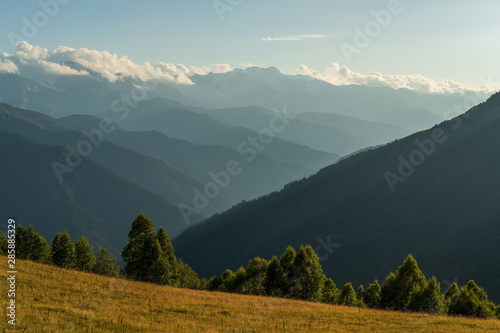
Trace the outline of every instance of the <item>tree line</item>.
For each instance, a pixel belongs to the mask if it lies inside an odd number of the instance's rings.
[[[279,258],[275,256],[269,260],[257,257],[250,260],[246,268],[242,266],[234,272],[228,269],[218,277],[214,276],[208,280],[200,278],[187,264],[176,258],[171,240],[163,226],[156,233],[153,222],[142,213],[132,222],[128,244],[123,248],[122,255],[125,264],[123,270],[119,269],[115,261],[106,249],[101,249],[95,258],[93,248],[83,235],[73,244],[67,232],[58,233],[54,236],[51,247],[31,226],[26,229],[19,225],[16,236],[16,257],[43,263],[89,272],[170,286],[253,295],[279,297],[320,302],[341,305],[400,311],[471,316],[482,318],[500,318],[500,305],[496,305],[488,299],[486,292],[472,280],[460,289],[454,282],[443,295],[439,283],[434,276],[428,279],[424,275],[413,256],[409,255],[398,269],[388,275],[382,285],[376,280],[365,289],[361,284],[356,291],[351,283],[347,283],[340,289],[324,274],[318,257],[311,246],[301,246],[298,252],[290,245]],[[2,231],[0,235],[0,252],[7,253],[7,241]]]

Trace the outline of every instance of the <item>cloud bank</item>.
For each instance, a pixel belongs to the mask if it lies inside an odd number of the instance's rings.
[[[112,83],[124,77],[128,77],[145,81],[154,79],[180,84],[194,84],[188,77],[198,74],[203,75],[211,72],[220,73],[232,70],[231,66],[227,64],[215,64],[211,67],[204,67],[186,66],[182,64],[178,64],[159,62],[152,64],[148,62],[141,64],[136,64],[126,56],[120,56],[104,51],[90,50],[85,48],[77,49],[61,46],[49,51],[45,48],[31,45],[26,42],[19,42],[14,54],[0,53],[0,73],[15,73],[39,82],[50,83],[58,76],[67,75],[90,75],[89,71],[97,73],[103,78]],[[83,68],[76,67],[71,63],[77,63]]]
[[[261,39],[264,41],[300,41],[305,39],[316,38],[325,38],[328,36],[326,35],[296,35],[298,36],[278,37],[266,37]]]
[[[210,72],[217,73],[224,73],[234,70],[229,64],[215,64],[211,66],[196,67],[163,62],[136,64],[126,56],[121,56],[104,51],[90,50],[85,48],[77,49],[61,46],[51,50],[31,45],[26,42],[19,42],[14,54],[0,53],[0,73],[16,74],[43,83],[52,85],[57,77],[67,75],[77,75],[86,76],[98,74],[98,76],[110,82],[114,82],[126,78],[131,78],[143,81],[154,80],[159,80],[170,83],[188,85],[194,84],[189,77],[197,74],[204,75]],[[352,71],[348,67],[333,63],[322,72],[303,65],[290,74],[301,74],[325,81],[334,85],[363,85],[377,87],[389,87],[395,89],[403,88],[423,93],[463,93],[473,91],[488,93],[499,89],[498,84],[492,86],[490,78],[481,88],[471,89],[458,82],[447,80],[437,82],[421,75],[391,75],[374,72],[367,74]],[[282,38],[322,38],[327,36],[321,35],[303,35]],[[242,68],[255,66],[249,63],[241,63]]]
[[[372,72],[368,74],[364,74],[350,70],[347,66],[341,66],[337,63],[333,63],[322,72],[312,69],[305,65],[301,65],[294,73],[308,76],[325,81],[334,85],[363,85],[375,87],[389,87],[394,89],[398,89],[402,88],[428,94],[443,93],[463,93],[473,91],[487,92],[492,91],[492,87],[481,87],[476,89],[468,88],[458,82],[450,80],[445,80],[441,82],[437,82],[422,75],[399,75],[383,74],[376,72]]]

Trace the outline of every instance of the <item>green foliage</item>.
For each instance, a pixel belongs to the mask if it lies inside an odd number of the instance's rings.
[[[380,306],[381,292],[381,287],[377,279],[376,281],[375,279],[374,283],[370,284],[366,290],[364,294],[363,300],[366,305],[370,308],[379,308]]]
[[[156,237],[160,246],[161,252],[161,256],[158,260],[162,262],[163,269],[165,270],[165,275],[163,283],[170,285],[176,285],[179,281],[179,269],[176,256],[174,254],[174,249],[171,241],[164,227],[162,227],[157,231]],[[188,273],[186,270],[185,272],[187,275]],[[184,266],[183,269],[187,269]]]
[[[185,263],[180,259],[177,265],[178,271],[177,269],[178,279],[178,286],[183,288],[198,289],[203,288],[202,282],[199,278],[197,273],[193,271],[193,270],[189,265]]]
[[[266,295],[273,296],[282,297],[283,295],[281,288],[281,277],[282,271],[279,259],[274,255],[269,262],[266,272],[264,282],[264,287]]]
[[[143,281],[148,281],[148,277],[149,275],[146,268],[151,266],[151,257],[155,253],[149,253],[144,251],[153,249],[156,245],[152,243],[155,236],[153,222],[142,213],[141,212],[133,222],[129,234],[129,241],[122,251],[122,257],[125,263],[125,267],[124,270],[126,275],[136,280]],[[159,252],[160,245],[158,244],[157,246]],[[150,264],[150,266],[145,265]]]
[[[33,242],[33,247],[31,252],[30,257],[33,261],[41,263],[48,264],[52,263],[52,251],[50,246],[46,240],[41,236],[36,232]]]
[[[321,302],[333,304],[337,304],[340,295],[340,291],[337,288],[334,282],[331,278],[326,278],[323,285],[322,297]]]
[[[492,302],[488,301],[487,296],[484,290],[478,286],[472,279],[466,286],[462,287],[457,295],[451,301],[448,309],[448,313],[454,315],[474,316],[481,318],[488,318],[497,316],[495,306]]]
[[[365,290],[363,285],[361,284],[358,288],[358,290],[356,294],[357,299],[360,303],[364,304],[364,300]]]
[[[243,293],[253,295],[266,295],[265,284],[266,273],[268,268],[268,264],[267,260],[257,257],[250,260],[248,265],[246,269],[246,278],[242,290]]]
[[[57,233],[54,238],[52,242],[52,259],[54,264],[59,267],[68,268],[73,268],[75,259],[75,249],[70,237],[68,233],[65,231],[62,233]]]
[[[318,301],[321,299],[323,286],[325,279],[324,273],[318,257],[311,246],[308,245],[304,247],[301,246],[300,251],[295,260],[294,265],[296,268],[296,282],[298,279],[298,285],[300,286],[295,294],[296,298],[308,300]]]
[[[356,306],[358,305],[358,301],[356,297],[356,293],[351,283],[346,283],[341,290],[339,298],[339,304],[342,305],[352,306]]]
[[[95,264],[93,267],[93,272],[97,274],[114,277],[119,277],[120,274],[120,270],[116,263],[115,259],[111,255],[107,249],[102,248],[98,254],[96,260]]]
[[[220,284],[218,287],[218,291],[230,292],[234,291],[234,282],[236,278],[236,276],[231,270],[227,269],[227,270],[223,272],[220,278]]]
[[[432,278],[428,280],[424,288],[413,297],[409,305],[409,310],[414,312],[437,313],[443,313],[445,309],[444,297],[441,295],[440,286],[436,278],[432,276]]]
[[[448,289],[444,295],[445,301],[450,303],[454,301],[458,295],[460,291],[456,283],[454,282],[453,282]]]
[[[395,275],[392,274],[388,276],[382,287],[381,303],[381,307],[392,310],[405,311],[409,310],[410,304],[413,298],[425,289],[426,283],[425,277],[419,268],[417,263],[411,254],[408,256],[403,263],[397,270]]]
[[[95,259],[93,248],[86,237],[82,235],[75,243],[75,263],[74,265],[75,269],[88,272],[92,271],[96,262],[96,257]]]

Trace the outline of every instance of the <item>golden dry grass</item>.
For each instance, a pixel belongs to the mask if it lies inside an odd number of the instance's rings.
[[[201,291],[197,291],[115,279],[18,260],[17,265],[17,325],[14,329],[6,323],[6,317],[1,319],[5,332],[17,331],[24,332],[246,332],[500,332],[500,321],[461,318],[392,312],[327,305],[309,302]],[[6,294],[8,287],[6,281],[6,264],[2,264],[2,308],[7,307]],[[6,257],[0,257],[5,263]]]

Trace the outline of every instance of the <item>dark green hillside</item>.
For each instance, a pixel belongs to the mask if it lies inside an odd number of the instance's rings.
[[[186,225],[177,207],[172,205],[162,196],[147,191],[137,185],[117,176],[109,170],[90,160],[86,159],[72,172],[66,175],[62,183],[57,180],[51,165],[55,160],[63,164],[66,152],[63,148],[36,143],[18,135],[0,131],[0,151],[2,155],[2,163],[0,163],[0,182],[2,186],[0,193],[0,216],[15,218],[17,223],[25,226],[36,224],[40,234],[48,239],[58,231],[66,230],[74,237],[85,233],[93,243],[109,248],[117,258],[128,232],[128,227],[138,213],[142,211],[152,217],[168,230],[169,234],[174,235],[182,231]]]
[[[326,258],[322,263],[325,272],[339,284],[349,281],[355,285],[383,279],[387,273],[411,252],[421,262],[423,270],[435,275],[442,283],[456,279],[462,284],[473,278],[488,291],[491,298],[497,301],[500,297],[500,204],[500,155],[498,151],[500,139],[500,94],[496,94],[487,101],[462,116],[377,149],[361,153],[324,169],[308,179],[291,184],[281,191],[249,203],[245,203],[189,229],[174,240],[175,252],[203,276],[219,274],[228,267],[234,270],[256,256],[269,258],[288,245],[296,246],[307,243],[316,248],[330,236],[332,243],[339,243],[340,247],[318,253]],[[404,182],[395,184],[393,193],[384,176],[387,171],[397,174],[401,156],[408,161],[410,154],[420,149],[416,143],[431,140],[434,136],[445,142],[435,144],[435,148]]]

